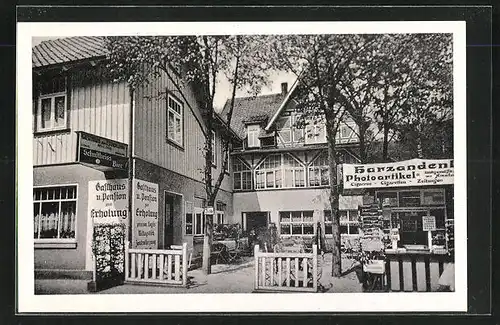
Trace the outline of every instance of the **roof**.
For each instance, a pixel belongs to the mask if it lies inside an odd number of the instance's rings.
[[[245,124],[252,120],[256,120],[258,116],[258,122],[271,119],[272,117],[281,105],[285,97],[282,93],[278,94],[265,95],[259,96],[255,96],[235,98],[235,102],[230,125],[239,137],[243,139],[246,137]],[[220,113],[225,121],[230,105],[230,100],[228,100],[225,105],[221,113]]]
[[[77,36],[44,41],[32,48],[32,68],[40,68],[52,65],[68,63],[106,56],[108,52],[105,45],[104,37],[92,36]]]

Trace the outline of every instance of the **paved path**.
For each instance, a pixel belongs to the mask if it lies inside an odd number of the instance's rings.
[[[254,269],[253,268],[253,258],[246,258],[240,264],[230,265],[221,264],[212,266],[212,274],[208,275],[204,275],[200,268],[188,272],[191,284],[189,288],[169,287],[150,285],[136,285],[128,284],[115,287],[99,292],[99,294],[152,294],[156,293],[160,294],[181,293],[251,293],[253,290]],[[323,263],[322,275],[320,281],[326,292],[361,292],[361,286],[354,271],[349,273],[338,279],[331,278],[331,255],[327,254]],[[71,280],[37,279],[35,282],[35,294],[88,294],[86,280]],[[353,261],[347,260],[343,260],[343,270],[346,271],[351,265]]]

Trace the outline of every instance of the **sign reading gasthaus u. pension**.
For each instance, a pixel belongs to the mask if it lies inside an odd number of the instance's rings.
[[[453,159],[432,160],[422,159],[413,159],[405,161],[387,163],[367,164],[344,164],[342,169],[343,171],[343,184],[345,189],[366,188],[400,187],[415,186],[444,185],[448,185],[453,184],[454,178],[454,172]]]
[[[133,179],[133,198],[132,217],[133,219],[132,248],[158,249],[158,205],[159,189],[158,184],[153,183],[137,179]]]
[[[110,224],[119,223],[123,223],[128,227],[128,179],[113,179],[107,180],[88,181],[88,214],[94,224],[99,224],[106,223]]]

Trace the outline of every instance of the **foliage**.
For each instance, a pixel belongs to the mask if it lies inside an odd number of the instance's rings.
[[[214,231],[213,235],[215,240],[233,239],[241,238],[246,236],[246,232],[244,231],[243,230],[240,224],[218,224],[214,225]]]
[[[125,245],[125,224],[100,224],[94,226],[93,232],[92,251],[95,257],[96,281],[119,277],[122,277],[124,273]]]
[[[205,138],[203,150],[205,159],[203,177],[208,206],[214,206],[217,194],[225,176],[228,165],[228,152],[231,140],[231,136],[226,125],[230,125],[234,104],[236,90],[247,87],[255,94],[266,83],[268,72],[266,61],[259,61],[256,52],[260,51],[263,38],[258,36],[220,35],[208,35],[194,36],[156,36],[108,37],[106,42],[109,50],[109,68],[117,79],[127,81],[132,89],[143,86],[161,74],[166,74],[181,91],[179,83],[186,83],[196,89],[197,100],[200,105],[205,124],[204,130]],[[227,78],[232,88],[229,108],[224,116],[218,117],[214,108],[214,100],[221,76]],[[214,170],[212,166],[212,132],[216,130],[222,133],[222,161],[218,175],[214,176]],[[203,259],[203,268],[206,273],[210,273],[210,251],[213,229],[212,218],[206,218]]]

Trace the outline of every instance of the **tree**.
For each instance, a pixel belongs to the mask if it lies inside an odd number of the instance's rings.
[[[452,40],[450,34],[421,34],[412,38],[412,42],[407,45],[414,63],[410,72],[412,81],[408,87],[409,99],[403,107],[397,125],[400,137],[400,141],[409,145],[413,144],[414,154],[418,158],[437,155],[435,145],[440,145],[436,139],[445,126],[445,121],[451,119],[453,111],[452,52]]]
[[[346,111],[346,97],[350,97],[348,86],[352,85],[349,79],[349,69],[364,57],[374,37],[367,35],[288,35],[272,37],[267,43],[270,47],[268,51],[264,51],[276,68],[293,72],[300,78],[294,97],[298,103],[297,109],[300,113],[299,123],[307,125],[315,123],[319,120],[325,120],[328,149],[330,177],[330,206],[333,218],[332,229],[333,244],[332,275],[339,278],[341,274],[339,196],[341,190],[341,185],[337,180],[337,166],[339,162],[336,145],[336,135],[340,124]]]
[[[224,179],[228,164],[228,152],[230,145],[230,132],[228,128],[231,122],[236,91],[245,87],[257,91],[261,86],[266,84],[267,76],[264,63],[258,62],[256,52],[260,50],[259,44],[263,40],[256,36],[203,36],[108,37],[106,43],[109,50],[109,65],[114,76],[122,80],[126,80],[132,89],[148,83],[155,77],[163,73],[173,80],[177,79],[172,74],[174,70],[180,71],[183,78],[195,89],[205,122],[204,134],[205,138],[203,151],[205,159],[204,167],[202,172],[208,206],[214,206],[219,189]],[[231,85],[230,109],[224,117],[219,117],[214,108],[215,95],[218,91],[219,78],[226,77]],[[214,175],[212,160],[212,131],[217,128],[219,130],[227,130],[227,134],[224,138],[222,148],[223,156],[221,169],[218,175]],[[203,252],[203,269],[206,274],[211,274],[210,256],[213,232],[213,218],[205,218]],[[157,95],[164,96],[164,92]]]
[[[375,117],[377,121],[379,130],[383,133],[382,146],[382,161],[388,161],[388,145],[394,139],[408,139],[413,138],[418,148],[416,152],[416,157],[422,157],[422,135],[426,133],[426,127],[438,121],[448,118],[451,112],[452,92],[452,76],[451,65],[452,59],[451,34],[391,34],[379,37],[375,47],[374,55],[369,64],[365,69],[370,72],[370,89],[373,100]]]

